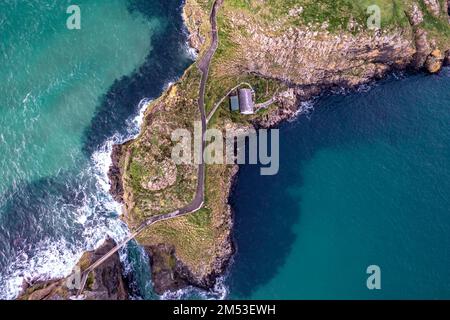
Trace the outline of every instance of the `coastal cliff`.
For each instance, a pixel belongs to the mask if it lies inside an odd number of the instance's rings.
[[[230,112],[225,103],[210,120],[209,127],[219,129],[244,130],[250,126],[272,127],[296,114],[302,103],[325,91],[336,88],[353,88],[382,77],[392,70],[414,69],[437,73],[445,63],[450,63],[450,18],[448,12],[449,0],[435,0],[375,1],[381,9],[381,27],[373,31],[367,27],[368,9],[357,1],[289,1],[277,0],[225,1],[218,13],[219,47],[211,63],[205,98],[206,112],[212,110],[217,102],[232,88],[243,82],[250,83],[255,90],[258,104],[271,99],[275,102],[266,110],[251,116],[244,116]],[[170,134],[179,127],[195,134],[195,122],[200,120],[197,102],[200,83],[200,74],[195,63],[185,73],[182,78],[147,107],[140,135],[135,139],[113,149],[113,164],[110,170],[111,192],[116,200],[124,204],[124,219],[133,231],[149,217],[170,212],[188,204],[194,196],[197,179],[197,166],[188,163],[177,164],[170,158],[174,143]],[[214,164],[206,166],[205,205],[197,212],[153,225],[140,234],[137,240],[149,253],[155,291],[160,294],[192,285],[207,289],[213,287],[216,278],[224,272],[235,250],[232,241],[232,212],[228,202],[229,193],[238,169],[235,165]],[[202,55],[211,42],[209,18],[212,2],[207,0],[185,0],[184,17],[190,33],[190,44]]]

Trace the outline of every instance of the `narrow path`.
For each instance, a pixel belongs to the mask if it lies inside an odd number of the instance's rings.
[[[255,113],[263,109],[265,109],[272,105],[273,104],[277,101],[276,97],[272,97],[272,98],[262,103],[256,104],[255,107]]]
[[[80,296],[86,285],[89,274],[119,250],[141,233],[149,226],[161,221],[168,220],[198,211],[204,205],[205,166],[203,160],[198,167],[198,178],[196,192],[195,196],[192,202],[186,206],[180,209],[170,213],[151,217],[141,225],[127,238],[83,271],[78,294]],[[207,125],[206,112],[204,102],[206,88],[211,60],[218,47],[217,13],[224,0],[215,0],[210,16],[211,32],[211,45],[198,62],[197,65],[202,74],[199,91],[198,106],[201,114],[202,132],[201,159],[203,159],[203,154],[206,144],[205,136]]]

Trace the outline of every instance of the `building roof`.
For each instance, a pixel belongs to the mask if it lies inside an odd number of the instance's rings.
[[[238,111],[239,109],[239,103],[238,96],[236,95],[232,95],[234,96],[230,96],[230,103],[231,111]]]
[[[253,114],[254,112],[254,108],[253,95],[252,90],[245,88],[243,89],[239,89],[239,96],[240,112],[243,114]]]

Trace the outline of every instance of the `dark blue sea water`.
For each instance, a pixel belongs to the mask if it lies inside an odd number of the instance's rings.
[[[276,177],[259,176],[259,169],[254,166],[243,166],[240,172],[238,182],[231,198],[236,220],[234,233],[238,249],[228,280],[231,298],[296,299],[375,299],[383,298],[426,299],[450,298],[450,70],[446,69],[438,75],[408,75],[400,78],[392,76],[368,90],[344,95],[328,95],[316,100],[314,111],[280,127],[280,171]],[[381,270],[381,290],[368,290],[366,269],[370,265],[378,265]]]

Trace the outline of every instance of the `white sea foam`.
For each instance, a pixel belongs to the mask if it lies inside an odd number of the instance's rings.
[[[316,99],[312,99],[310,100],[301,102],[296,111],[293,117],[288,120],[290,122],[295,121],[299,116],[303,115],[307,115],[307,116],[314,110],[315,100]]]
[[[171,81],[166,84],[164,88],[164,91],[168,90],[170,87],[174,85],[176,81],[174,80],[175,81]]]
[[[27,101],[28,103],[28,98],[30,97],[31,93],[30,91],[23,100],[22,102],[24,105]]]
[[[196,49],[190,46],[190,45],[187,41],[185,45],[187,54],[190,59],[196,61],[198,57],[198,53]]]
[[[55,277],[64,277],[71,271],[67,270],[67,266],[73,266],[82,255],[74,253],[70,245],[63,239],[57,242],[43,241],[36,245],[36,255],[29,257],[23,252],[18,254],[16,259],[7,269],[5,273],[8,277],[6,282],[1,281],[2,285],[0,289],[0,296],[5,299],[14,299],[20,291],[23,282],[44,280]]]
[[[141,126],[142,126],[145,114],[145,112],[148,106],[153,100],[148,98],[144,98],[139,102],[138,109],[138,114],[134,117],[133,117],[131,121],[127,121],[128,125],[128,133],[126,137],[122,138],[120,142],[122,143],[128,140],[135,138],[139,134]]]
[[[31,247],[26,247],[27,251],[19,252],[14,260],[0,277],[0,297],[10,299],[16,297],[20,292],[23,282],[35,282],[64,277],[68,276],[84,251],[96,249],[104,240],[108,236],[113,238],[117,241],[124,239],[129,233],[125,224],[119,219],[101,217],[103,211],[120,213],[119,206],[107,193],[104,180],[106,173],[99,171],[94,167],[87,169],[86,174],[93,174],[97,181],[99,193],[86,195],[82,205],[75,208],[69,205],[63,205],[59,208],[55,208],[55,214],[73,216],[75,222],[82,226],[82,236],[83,240],[76,243],[70,243],[63,237],[57,240],[48,238],[35,244]],[[102,167],[102,162],[94,162],[98,167]],[[84,186],[80,186],[79,192],[84,193]],[[33,252],[33,256],[28,256],[26,252]],[[100,159],[106,158],[98,155]],[[96,210],[101,207],[105,209]]]
[[[228,297],[229,292],[228,288],[225,283],[226,277],[222,275],[222,277],[217,278],[215,286],[210,290],[206,291],[206,290],[199,289],[192,286],[175,291],[169,292],[164,293],[160,298],[162,300],[177,300],[188,299],[193,297],[208,300],[224,300]]]
[[[7,299],[13,299],[20,293],[23,283],[28,282],[44,281],[68,276],[72,272],[72,268],[78,261],[85,250],[93,250],[102,244],[108,236],[117,241],[124,239],[130,234],[126,224],[117,218],[122,212],[122,206],[113,199],[109,192],[109,181],[107,173],[111,164],[111,152],[114,144],[122,143],[137,136],[143,121],[145,110],[151,100],[146,98],[140,101],[138,114],[127,121],[127,133],[123,135],[116,134],[106,141],[100,149],[93,153],[90,164],[84,171],[79,174],[80,181],[88,180],[88,177],[95,177],[96,193],[88,192],[85,185],[80,185],[78,190],[74,190],[75,194],[81,194],[83,201],[82,206],[74,207],[63,203],[59,208],[55,208],[55,214],[64,214],[73,216],[73,220],[82,226],[82,236],[83,240],[76,243],[69,243],[63,236],[58,240],[48,238],[33,245],[33,256],[28,256],[24,250],[16,255],[15,259],[0,275],[0,298]],[[125,249],[120,252],[122,262],[126,262]],[[115,213],[115,217],[104,216],[105,213]]]

